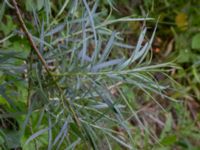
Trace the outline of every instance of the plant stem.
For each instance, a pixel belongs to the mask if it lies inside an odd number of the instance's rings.
[[[72,113],[74,121],[76,122],[79,127],[81,126],[80,123],[80,121],[77,114],[76,113],[73,109],[68,99],[65,98],[62,93],[63,93],[62,89],[59,86],[53,75],[52,75],[50,70],[45,60],[39,51],[35,43],[32,38],[32,37],[27,28],[22,18],[22,16],[18,7],[17,4],[16,0],[12,0],[12,1],[14,5],[15,11],[17,15],[17,17],[23,30],[29,41],[29,42],[31,45],[33,49],[37,55],[38,57],[45,69],[52,79],[57,88],[61,95],[61,100],[64,107],[65,105],[64,101],[65,102],[67,103],[67,106],[70,112]]]
[[[33,40],[30,33],[29,32],[22,18],[19,8],[18,8],[16,0],[13,0],[13,2],[17,16],[21,26],[25,33],[33,49],[37,55],[39,59],[42,63],[48,73],[50,73],[49,67],[48,66],[46,62],[40,53],[37,47],[36,46],[36,45]]]

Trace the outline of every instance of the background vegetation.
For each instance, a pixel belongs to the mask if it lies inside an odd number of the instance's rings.
[[[195,150],[200,149],[200,135],[199,131],[200,125],[199,105],[200,95],[199,89],[200,77],[200,40],[199,13],[200,2],[196,0],[164,0],[160,1],[144,0],[100,0],[96,1],[88,0],[61,0],[57,1],[51,0],[18,0],[15,6],[15,0],[2,0],[0,4],[0,145],[1,149],[100,149],[167,149],[187,149]],[[20,10],[20,14],[16,12],[18,6]],[[38,57],[37,50],[43,57]],[[19,17],[23,18],[20,22]]]

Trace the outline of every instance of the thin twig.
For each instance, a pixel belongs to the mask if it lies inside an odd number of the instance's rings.
[[[31,36],[31,35],[26,27],[26,26],[22,18],[19,8],[18,8],[16,0],[13,0],[14,7],[16,11],[17,16],[21,26],[24,31],[24,32],[28,39],[33,49],[37,55],[39,59],[45,68],[48,73],[50,73],[50,71],[47,64],[45,60],[42,56],[37,47]]]

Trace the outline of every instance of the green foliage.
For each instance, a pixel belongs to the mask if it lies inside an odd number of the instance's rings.
[[[200,34],[197,34],[193,37],[192,42],[192,48],[195,49],[200,49],[200,41],[199,43],[200,39]]]
[[[159,1],[145,0],[143,3],[141,0],[139,5],[133,5],[135,1],[131,1],[125,0],[121,6],[119,7],[121,14],[136,14],[139,16],[147,14],[152,17],[159,18],[158,25],[157,37],[156,38],[160,40],[160,43],[155,40],[153,44],[155,50],[153,62],[163,62],[172,60],[177,63],[180,67],[180,69],[176,70],[171,75],[176,81],[182,85],[182,89],[177,89],[175,93],[169,95],[175,98],[181,99],[184,101],[181,101],[187,108],[182,105],[178,107],[173,104],[170,105],[166,108],[170,107],[172,114],[172,118],[176,128],[170,128],[169,132],[174,134],[165,134],[166,138],[169,136],[176,136],[176,142],[175,139],[171,146],[162,148],[159,147],[158,149],[199,149],[199,144],[197,139],[192,137],[192,135],[196,135],[196,130],[199,130],[199,125],[195,124],[197,119],[199,115],[199,111],[193,107],[199,107],[200,94],[199,89],[199,81],[200,71],[199,62],[200,58],[199,49],[199,45],[200,41],[199,36],[199,24],[200,20],[198,16],[200,15],[199,12],[200,1],[193,0],[189,1],[185,1],[167,0]],[[180,117],[176,120],[175,114]],[[191,126],[191,128],[187,128],[186,126]],[[165,137],[160,138],[165,140]],[[135,26],[130,25],[131,28]],[[130,28],[128,31],[131,32]],[[184,113],[184,118],[182,117]],[[192,112],[193,114],[193,119],[192,116]],[[178,121],[179,123],[175,122]],[[194,130],[190,129],[193,128]]]
[[[188,1],[187,5],[179,6],[177,1],[172,0],[158,1],[135,1],[129,5],[130,1],[120,1],[106,0],[98,1],[40,0],[35,1],[31,0],[21,1],[19,5],[26,25],[37,47],[51,70],[51,75],[48,74],[35,54],[25,35],[20,29],[20,24],[16,25],[16,17],[11,4],[5,0],[0,3],[0,21],[0,63],[0,88],[1,122],[5,122],[0,131],[0,143],[2,149],[22,147],[24,149],[129,149],[170,149],[179,147],[184,149],[197,147],[191,145],[189,137],[193,140],[200,138],[197,129],[184,105],[173,101],[173,105],[168,101],[173,99],[189,96],[188,91],[193,90],[198,98],[199,70],[199,55],[195,54],[199,47],[199,34],[193,34],[189,27],[194,24],[198,24],[193,17],[190,21],[188,15],[197,9],[188,7],[193,4]],[[174,36],[177,50],[174,54],[179,64],[191,63],[192,67],[187,68],[181,67],[177,70],[173,63],[157,63],[153,57],[151,51],[157,28],[159,34]],[[171,94],[169,87],[171,83],[169,73],[172,67],[176,70],[175,79],[187,76],[192,87]],[[134,18],[136,9],[128,16],[123,12],[132,11],[129,7],[135,7],[139,6],[144,16],[150,11],[150,16],[155,16],[163,10],[167,9],[166,13],[162,13],[158,24],[151,18]],[[172,25],[171,28],[160,29],[160,24],[166,25],[169,21]],[[167,81],[157,79],[157,75],[167,77]],[[181,11],[182,7],[190,12]],[[173,11],[167,8],[178,8]],[[169,60],[175,60],[173,55]],[[153,28],[148,24],[153,24]],[[185,33],[187,30],[190,34]],[[11,124],[6,120],[10,120]]]
[[[35,9],[38,11],[42,9],[44,7],[45,1],[46,0],[35,0],[37,1],[29,0],[25,0],[25,4],[27,12],[28,11],[33,11]]]
[[[0,28],[2,32],[3,32],[5,36],[9,34],[9,33],[15,29],[16,29],[16,25],[14,24],[12,19],[11,16],[7,15],[5,17],[6,21],[5,25],[2,21],[0,24]]]

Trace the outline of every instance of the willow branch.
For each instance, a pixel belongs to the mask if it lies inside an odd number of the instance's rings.
[[[56,85],[56,86],[61,94],[62,95],[63,92],[54,78],[54,77],[50,71],[48,66],[45,60],[42,56],[37,47],[31,36],[31,35],[28,30],[22,18],[22,16],[18,7],[17,4],[16,0],[12,0],[18,19],[22,28],[30,43],[33,49],[37,55],[42,64],[45,68],[45,69],[50,76],[52,77],[53,81]],[[64,106],[65,106],[64,101],[68,104],[67,105],[68,109],[72,112],[73,116],[73,118],[80,128],[80,121],[77,114],[76,113],[73,109],[69,101],[63,96],[61,96],[61,98]]]
[[[50,75],[50,71],[48,66],[45,60],[41,54],[35,43],[32,38],[31,35],[28,30],[22,18],[22,16],[18,7],[17,4],[16,0],[11,1],[13,2],[14,6],[17,16],[18,19],[22,28],[30,43],[33,49],[37,55],[39,59],[45,68],[45,69]]]

